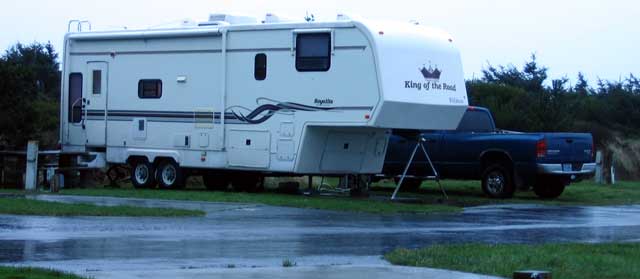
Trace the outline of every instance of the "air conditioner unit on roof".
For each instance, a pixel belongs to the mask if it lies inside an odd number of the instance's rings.
[[[230,24],[254,24],[259,23],[257,19],[255,17],[234,15],[224,14],[219,13],[217,14],[211,14],[209,17],[209,22],[227,22]]]
[[[263,23],[273,23],[290,22],[295,21],[272,13],[267,13],[265,16],[265,21],[264,19]]]

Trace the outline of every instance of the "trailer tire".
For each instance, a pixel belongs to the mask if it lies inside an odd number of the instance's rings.
[[[423,180],[415,178],[405,178],[402,183],[401,189],[402,188],[403,188],[410,192],[418,192],[423,182]],[[394,181],[396,185],[400,182],[400,178],[394,178]]]
[[[554,199],[560,196],[563,192],[567,184],[564,180],[560,178],[548,177],[542,177],[537,179],[537,181],[533,188],[535,193],[539,198],[546,199]]]
[[[512,198],[515,191],[515,185],[514,185],[512,172],[511,172],[509,167],[504,164],[500,163],[495,163],[497,164],[492,164],[485,168],[482,175],[482,188],[483,192],[492,198],[505,199]]]
[[[154,188],[156,184],[155,171],[154,165],[149,162],[145,159],[137,159],[131,161],[131,181],[135,189],[141,189]]]
[[[156,179],[160,188],[163,189],[168,189],[172,190],[184,188],[186,179],[184,170],[172,159],[167,159],[159,162],[156,174]]]
[[[225,191],[227,190],[230,183],[229,179],[227,175],[216,174],[212,173],[207,173],[202,176],[204,185],[208,190],[215,191]]]

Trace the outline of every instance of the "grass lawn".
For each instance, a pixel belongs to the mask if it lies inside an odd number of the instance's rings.
[[[555,205],[621,205],[640,204],[640,182],[619,182],[615,185],[601,185],[588,181],[572,184],[566,188],[564,192],[559,198],[552,200],[541,200],[532,191],[522,192],[516,192],[514,198],[501,200],[487,198],[482,191],[480,185],[480,181],[467,181],[445,180],[441,182],[449,197],[448,203],[452,205],[463,206],[471,206],[491,204],[512,203],[525,203]],[[418,193],[412,193],[400,192],[402,197],[413,197],[421,199],[427,202],[434,202],[443,197],[435,182],[430,181],[422,184],[422,187]],[[382,194],[391,192],[395,186],[390,182],[380,182],[372,189],[376,192]]]
[[[578,279],[593,278],[640,278],[640,243],[614,244],[555,244],[533,245],[493,245],[477,244],[455,245],[439,245],[416,250],[398,249],[385,255],[385,259],[396,265],[416,266],[446,269],[511,278],[514,271],[523,270],[544,270],[551,271],[554,278],[574,278]]]
[[[71,274],[53,270],[37,268],[25,267],[16,267],[0,266],[0,279],[52,279],[81,279],[85,278]]]
[[[200,190],[167,191],[155,190],[115,189],[100,188],[98,189],[66,189],[61,191],[61,194],[74,195],[102,196],[144,198],[195,201],[227,202],[244,203],[255,203],[278,206],[345,211],[389,214],[402,212],[423,214],[428,213],[434,213],[457,212],[461,210],[459,207],[437,204],[412,204],[396,203],[366,199],[361,199],[345,197],[310,196],[290,195],[271,193],[246,193],[224,192],[215,192]]]
[[[449,196],[449,200],[442,202],[442,195],[434,181],[425,182],[418,193],[409,193],[401,191],[399,196],[415,198],[422,203],[395,203],[387,200],[391,195],[394,187],[393,182],[383,181],[373,184],[371,193],[378,198],[362,199],[356,199],[347,197],[301,196],[277,194],[270,191],[263,193],[248,193],[216,192],[206,191],[200,182],[191,183],[187,190],[177,191],[145,190],[136,190],[127,185],[118,189],[107,188],[67,189],[62,190],[60,194],[73,195],[102,196],[143,198],[196,201],[251,203],[255,203],[271,205],[344,211],[388,214],[399,213],[415,213],[419,214],[453,212],[459,212],[463,207],[492,204],[521,203],[556,205],[617,205],[640,204],[640,182],[620,182],[615,185],[598,185],[589,181],[573,184],[566,189],[562,196],[554,200],[540,200],[532,191],[524,192],[517,192],[513,199],[498,200],[487,198],[481,190],[479,181],[466,181],[446,180],[441,182]],[[337,183],[335,179],[329,183]],[[301,184],[301,188],[307,187]]]
[[[29,215],[52,216],[125,216],[140,217],[144,216],[159,217],[203,216],[205,213],[201,211],[164,208],[150,208],[126,206],[100,206],[88,204],[72,204],[44,201],[22,198],[0,198],[0,214]]]

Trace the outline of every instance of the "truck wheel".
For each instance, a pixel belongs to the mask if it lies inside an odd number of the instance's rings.
[[[203,179],[203,182],[205,186],[208,190],[217,191],[226,191],[229,185],[229,178],[225,175],[209,173],[202,175]]]
[[[231,178],[231,184],[234,191],[239,192],[245,191],[248,192],[255,192],[259,191],[262,185],[263,178],[257,175],[243,174],[238,174],[237,177]]]
[[[542,177],[544,178],[539,178],[533,188],[536,195],[541,198],[546,199],[553,199],[559,197],[563,192],[566,186],[566,184],[564,180],[560,178],[546,177]]]
[[[156,186],[155,174],[155,167],[145,159],[136,159],[131,164],[132,169],[131,174],[131,181],[135,189],[140,189],[152,188]]]
[[[401,189],[403,188],[410,192],[418,192],[423,182],[421,179],[413,178],[405,178],[402,183]],[[400,182],[400,178],[394,178],[394,181],[396,185]]]
[[[156,179],[161,189],[179,189],[184,188],[185,184],[185,177],[184,172],[178,164],[172,160],[162,160],[159,164],[157,171],[157,175]]]
[[[493,164],[486,168],[485,169],[482,176],[482,188],[485,194],[486,194],[492,198],[496,198],[503,199],[510,198],[514,195],[515,187],[513,181],[512,175],[508,168],[501,164]]]

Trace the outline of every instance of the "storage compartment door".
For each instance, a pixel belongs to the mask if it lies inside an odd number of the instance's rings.
[[[356,133],[331,131],[328,135],[325,148],[322,157],[320,168],[322,172],[349,173],[356,173],[360,172],[367,144],[369,138],[367,133]]]
[[[228,162],[229,166],[236,167],[261,168],[268,168],[270,163],[270,133],[266,131],[238,130],[229,130],[228,135],[227,147],[228,153]]]

